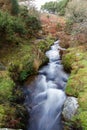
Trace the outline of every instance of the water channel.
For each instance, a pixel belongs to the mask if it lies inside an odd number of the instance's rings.
[[[65,50],[59,46],[59,41],[56,41],[46,53],[46,55],[49,59],[49,63],[43,67],[39,70],[39,74],[38,75],[32,83],[27,86],[27,90],[25,91],[26,95],[26,98],[25,103],[27,108],[30,115],[29,121],[28,124],[28,130],[63,130],[63,127],[61,118],[61,114],[63,105],[66,98],[65,92],[64,92],[68,78],[69,75],[65,72],[62,63],[61,65],[61,60],[60,53],[59,55],[60,50]]]

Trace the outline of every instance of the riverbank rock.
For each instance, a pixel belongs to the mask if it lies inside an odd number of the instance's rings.
[[[77,98],[73,97],[67,97],[66,101],[65,101],[63,110],[62,114],[64,119],[67,120],[71,120],[72,118],[77,112],[78,107],[79,107]]]

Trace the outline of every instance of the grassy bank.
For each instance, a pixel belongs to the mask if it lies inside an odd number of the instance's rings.
[[[78,112],[68,124],[70,126],[74,128],[72,129],[80,129],[87,130],[87,95],[86,97],[87,91],[87,77],[86,79],[87,75],[87,54],[86,50],[84,46],[79,46],[77,47],[68,49],[64,55],[63,58],[63,63],[65,68],[69,73],[71,70],[71,74],[68,81],[66,89],[66,94],[69,96],[73,96],[78,98],[79,103],[79,107]],[[68,129],[69,129],[69,127],[65,128]]]
[[[45,51],[49,49],[49,47],[53,44],[53,40],[51,37],[47,37],[47,38],[40,40],[35,39],[31,40],[25,40],[21,41],[19,45],[11,45],[10,48],[7,46],[1,49],[0,54],[0,61],[6,69],[4,70],[0,70],[0,128],[6,127],[9,128],[19,128],[26,129],[25,125],[26,125],[28,119],[27,112],[24,106],[23,105],[24,97],[22,89],[19,84],[19,83],[23,83],[26,79],[27,77],[32,75],[37,74],[39,67],[47,62],[48,59],[47,58],[45,55]]]

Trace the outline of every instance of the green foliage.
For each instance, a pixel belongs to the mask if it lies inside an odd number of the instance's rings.
[[[14,17],[11,16],[7,13],[0,12],[0,35],[2,39],[7,40],[13,41],[11,40],[15,39],[16,35],[21,36],[25,34],[26,32],[24,23],[22,22],[20,18]]]
[[[21,7],[20,14],[21,19],[22,17],[22,22],[23,20],[26,26],[27,33],[28,37],[36,36],[38,31],[41,29],[41,23],[38,17],[37,18],[37,14],[36,16],[33,14],[29,13],[28,9],[26,8],[28,7],[23,7],[25,6]]]
[[[71,33],[73,24],[73,20],[71,19],[67,19],[66,23],[65,30],[67,33]]]
[[[20,79],[21,81],[25,80],[28,76],[28,72],[25,70],[21,72],[20,75]]]
[[[11,11],[12,15],[18,15],[19,11],[19,7],[18,2],[17,0],[11,0],[12,6],[12,10]]]
[[[27,37],[25,38],[29,37],[36,36],[37,32],[41,29],[41,24],[39,20],[34,16],[28,14],[28,11],[27,13],[25,9],[25,12],[22,12],[19,17],[12,16],[6,12],[4,12],[4,13],[0,11],[0,35],[1,39],[5,41],[5,40],[8,41],[13,42],[11,41],[16,42],[16,39],[19,37]]]
[[[43,10],[45,10],[51,13],[58,13],[60,15],[64,15],[65,13],[65,9],[69,1],[70,0],[61,0],[63,1],[55,2],[47,2],[40,8]]]
[[[55,13],[56,12],[56,8],[57,2],[47,2],[43,5],[42,5],[41,9],[44,10],[46,10],[50,12],[51,13]]]
[[[87,130],[87,111],[85,111],[81,112],[78,116],[79,120],[81,120],[81,122],[83,130]]]
[[[33,65],[33,59],[31,59],[26,61],[25,61],[22,71],[20,71],[20,81],[23,81],[29,76],[36,73],[36,72]]]
[[[61,0],[58,4],[58,9],[57,7],[58,11],[61,10],[66,7],[68,2],[70,1],[68,0]]]
[[[28,30],[28,35],[30,35],[30,37],[33,36],[35,36],[37,32],[41,29],[41,24],[39,20],[34,16],[30,15],[26,16],[28,17],[25,17],[24,21],[26,25],[26,29]]]
[[[9,75],[12,79],[16,82],[24,81],[28,76],[36,73],[35,69],[34,71],[33,62],[33,57],[30,58],[30,56],[28,54],[26,55],[21,59],[24,61],[20,61],[20,63],[15,62],[13,63],[8,67]]]
[[[42,51],[40,52],[44,52],[43,53],[47,51],[53,43],[54,39],[53,41],[49,36],[46,40],[43,40],[38,43],[38,48]]]

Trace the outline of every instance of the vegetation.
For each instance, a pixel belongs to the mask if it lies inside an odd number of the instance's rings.
[[[65,9],[69,1],[70,0],[62,0],[58,2],[47,2],[43,5],[42,5],[41,9],[44,10],[45,10],[51,13],[58,13],[60,15],[64,15],[65,13]]]
[[[34,38],[40,35],[38,33],[41,28],[41,24],[39,18],[31,13],[29,13],[28,9],[24,7],[19,7],[17,2],[16,0],[12,0],[7,3],[9,4],[5,3],[8,1],[4,1],[2,4],[6,6],[6,10],[4,10],[4,6],[3,5],[0,9],[0,128],[6,128],[22,129],[26,129],[26,124],[28,120],[28,114],[26,114],[27,110],[26,109],[23,105],[24,100],[23,89],[19,84],[24,82],[23,81],[29,76],[33,74],[36,74],[39,67],[47,61],[47,58],[46,58],[44,53],[46,49],[48,49],[53,42],[54,41],[49,38],[45,39],[47,40],[41,41],[40,42]]]
[[[12,16],[6,12],[7,13],[0,12],[0,36],[2,39],[3,41],[3,39],[9,41],[13,42],[11,41],[14,39],[15,41],[16,37],[17,36],[22,36],[26,34],[25,25],[22,21],[22,19],[15,17]]]
[[[78,128],[76,129],[83,127],[81,128],[85,130],[87,129],[87,125],[86,121],[87,117],[86,114],[87,116],[87,105],[86,100],[87,100],[86,96],[87,92],[87,82],[86,78],[87,72],[87,58],[86,60],[87,56],[86,57],[87,53],[84,47],[80,46],[78,47],[72,48],[67,50],[67,51],[63,58],[64,67],[69,69],[67,69],[67,70],[71,69],[71,74],[68,81],[66,89],[66,94],[69,96],[73,96],[77,97],[79,101],[79,106],[80,104],[79,109],[77,115],[73,117],[73,118],[70,122],[71,126],[75,128]],[[79,121],[80,123],[79,125],[75,125],[78,124]]]
[[[74,21],[72,22],[77,22],[77,23],[85,21],[87,18],[87,11],[86,7],[87,5],[87,1],[84,0],[82,1],[73,0],[75,1],[70,0],[72,1],[68,2],[67,8],[66,9],[66,13],[67,17],[68,17]],[[79,2],[80,2],[80,3],[79,4]]]
[[[81,41],[81,43],[85,43],[85,42],[84,38],[85,40],[85,38],[87,34],[87,30],[86,32],[87,28],[87,19],[86,21],[87,17],[87,10],[86,5],[87,7],[87,1],[86,0],[80,1],[82,0],[77,1],[79,0],[73,0],[72,2],[72,0],[68,2],[66,9],[66,16],[67,20],[66,25],[66,31],[69,33],[73,34],[76,39],[79,35],[79,33],[81,38],[79,39],[82,39]],[[79,40],[78,38],[77,40]],[[82,40],[84,40],[84,41],[82,41]]]
[[[11,0],[12,6],[12,10],[11,11],[12,15],[18,15],[19,13],[19,8],[18,1],[16,0]]]

